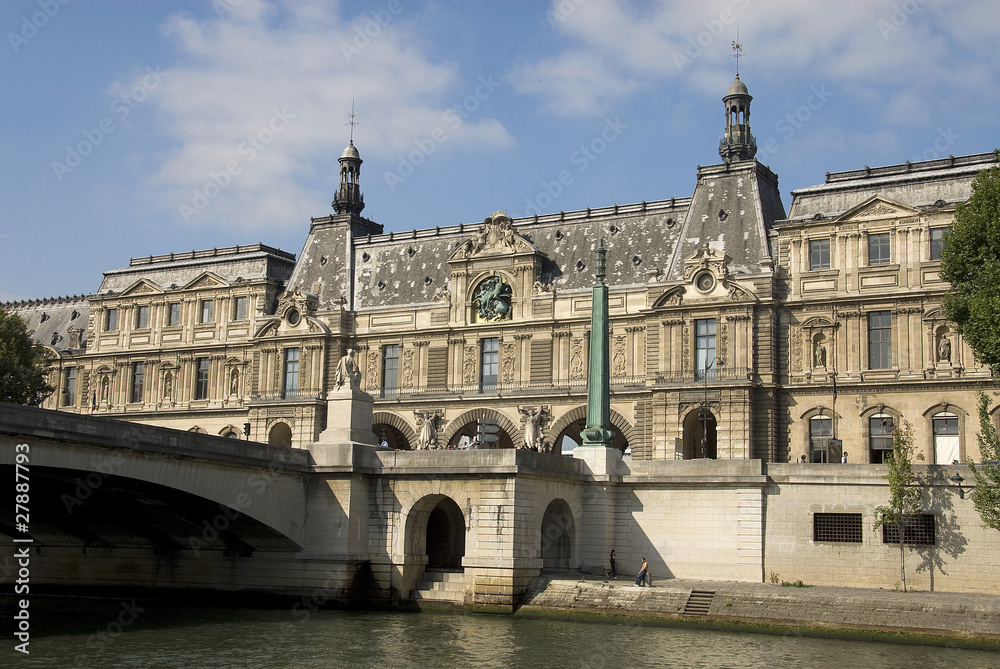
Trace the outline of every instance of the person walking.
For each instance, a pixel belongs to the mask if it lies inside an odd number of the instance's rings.
[[[608,577],[616,580],[616,563],[615,550],[612,548],[609,559],[610,565],[610,570],[606,571],[606,577]]]
[[[641,567],[635,581],[635,585],[640,587],[644,586],[645,579],[647,572],[648,568],[648,564],[645,557],[643,557]]]

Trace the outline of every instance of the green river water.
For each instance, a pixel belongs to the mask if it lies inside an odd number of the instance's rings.
[[[766,667],[770,668],[931,667],[970,669],[1000,667],[1000,653],[953,648],[808,638],[796,635],[764,635],[624,624],[571,622],[457,613],[432,613],[311,611],[283,606],[272,608],[230,608],[203,602],[197,606],[172,601],[98,598],[32,598],[30,655],[14,652],[15,638],[8,636],[0,667],[103,668],[183,667],[192,669],[366,667],[543,667],[549,669],[564,667]],[[3,602],[7,629],[10,623],[10,599]]]

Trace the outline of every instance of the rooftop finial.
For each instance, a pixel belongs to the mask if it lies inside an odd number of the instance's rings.
[[[735,52],[731,55],[736,58],[736,77],[739,78],[739,58],[742,54],[742,46],[739,40],[739,35],[738,24],[737,26],[737,35],[736,40],[732,42],[732,50]]]
[[[358,124],[357,120],[357,116],[355,110],[354,98],[352,98],[352,110],[350,115],[349,120],[346,124],[351,126],[350,137],[350,143],[353,144],[353,131],[354,127]]]

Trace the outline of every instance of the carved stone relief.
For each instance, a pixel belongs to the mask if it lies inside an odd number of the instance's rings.
[[[583,339],[572,339],[571,348],[570,373],[570,378],[576,379],[583,378],[585,369],[584,360],[584,352]]]
[[[626,372],[626,346],[627,336],[623,335],[619,335],[614,337],[612,360],[612,376],[624,376]]]
[[[402,359],[400,387],[413,387],[413,349],[406,349],[402,351]]]
[[[465,349],[463,365],[463,382],[468,385],[476,383],[477,369],[477,347],[474,345],[468,345]]]
[[[502,345],[501,368],[501,375],[502,383],[506,384],[510,384],[514,382],[515,359],[514,352],[515,344],[511,342],[507,342]]]

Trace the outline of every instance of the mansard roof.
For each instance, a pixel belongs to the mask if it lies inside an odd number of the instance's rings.
[[[825,183],[792,191],[793,200],[788,217],[788,221],[812,219],[819,220],[836,218],[878,195],[886,199],[919,209],[951,207],[968,199],[971,194],[971,182],[980,171],[997,164],[1000,159],[998,151],[993,152],[902,164],[832,173],[827,174]]]
[[[294,266],[295,255],[258,243],[205,250],[132,258],[128,267],[105,272],[103,281],[98,292],[103,294],[112,291],[119,293],[129,289],[141,280],[165,289],[186,286],[208,272],[226,282],[264,280],[287,281]]]
[[[75,296],[8,302],[0,304],[4,311],[18,314],[25,321],[28,331],[32,333],[32,339],[59,352],[70,350],[73,337],[71,330],[77,330],[77,345],[73,349],[85,349],[89,310],[87,295],[75,295]]]

